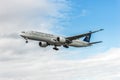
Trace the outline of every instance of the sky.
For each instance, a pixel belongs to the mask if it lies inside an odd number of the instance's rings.
[[[0,0],[0,80],[120,80],[120,43],[119,31],[120,29],[120,1],[118,0],[61,0],[5,0]],[[25,40],[20,37],[19,34],[22,31],[27,31],[32,30],[49,33],[67,36],[71,36],[88,32],[92,30],[96,30],[98,29],[105,29],[102,32],[96,33],[92,35],[91,42],[98,41],[103,41],[103,43],[94,45],[90,47],[82,48],[75,48],[71,47],[67,49],[61,47],[59,51],[52,50],[52,46],[46,48],[42,48],[38,46],[38,41],[31,41],[27,44],[25,44]]]

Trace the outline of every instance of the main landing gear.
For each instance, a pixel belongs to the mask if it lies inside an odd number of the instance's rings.
[[[58,50],[59,50],[56,46],[52,48],[57,51]]]
[[[57,47],[56,45],[52,48],[57,51],[58,50],[60,49],[58,48]],[[63,47],[68,48],[70,47],[67,45],[63,45]]]
[[[67,45],[62,45],[64,46],[62,47],[69,48],[69,46]]]

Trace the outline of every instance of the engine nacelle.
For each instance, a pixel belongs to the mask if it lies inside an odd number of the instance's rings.
[[[48,43],[46,42],[39,42],[39,46],[42,47],[47,47],[48,45]]]
[[[67,40],[63,37],[57,37],[57,41],[61,43],[65,43],[66,41]]]

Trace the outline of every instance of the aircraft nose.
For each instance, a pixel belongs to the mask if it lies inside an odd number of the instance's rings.
[[[23,37],[24,37],[25,33],[23,30],[21,33],[18,34]]]
[[[20,36],[22,36],[22,33],[19,33]]]

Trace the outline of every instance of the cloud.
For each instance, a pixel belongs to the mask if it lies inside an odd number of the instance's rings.
[[[1,0],[0,3],[0,33],[10,33],[17,32],[23,30],[31,30],[31,29],[43,31],[48,32],[51,30],[47,30],[53,28],[53,24],[55,26],[58,21],[56,18],[62,18],[64,16],[64,12],[61,14],[60,10],[61,11],[64,11],[66,7],[67,9],[66,2],[65,0],[60,1],[58,0],[58,2],[54,2],[54,0],[53,1],[51,0],[16,0],[18,1],[14,0],[10,0],[12,1],[6,0],[8,1]],[[64,9],[64,10],[61,9],[65,8]]]
[[[49,57],[46,55],[42,56],[37,54],[37,57],[36,54],[31,56],[29,54],[27,55],[28,57],[21,57],[21,54],[16,56],[20,56],[21,58],[13,60],[4,61],[0,63],[1,64],[0,69],[0,78],[3,80],[20,80],[40,80],[38,79],[47,80],[51,79],[54,80],[77,80],[75,79],[80,80],[78,79],[87,80],[112,80],[116,79],[116,80],[120,79],[120,70],[119,65],[120,67],[119,61],[120,63],[120,57],[119,52],[120,54],[120,49],[118,48],[114,48],[105,52],[90,58],[79,60],[63,60],[55,58],[55,54],[50,54]],[[114,57],[111,57],[112,56]]]

